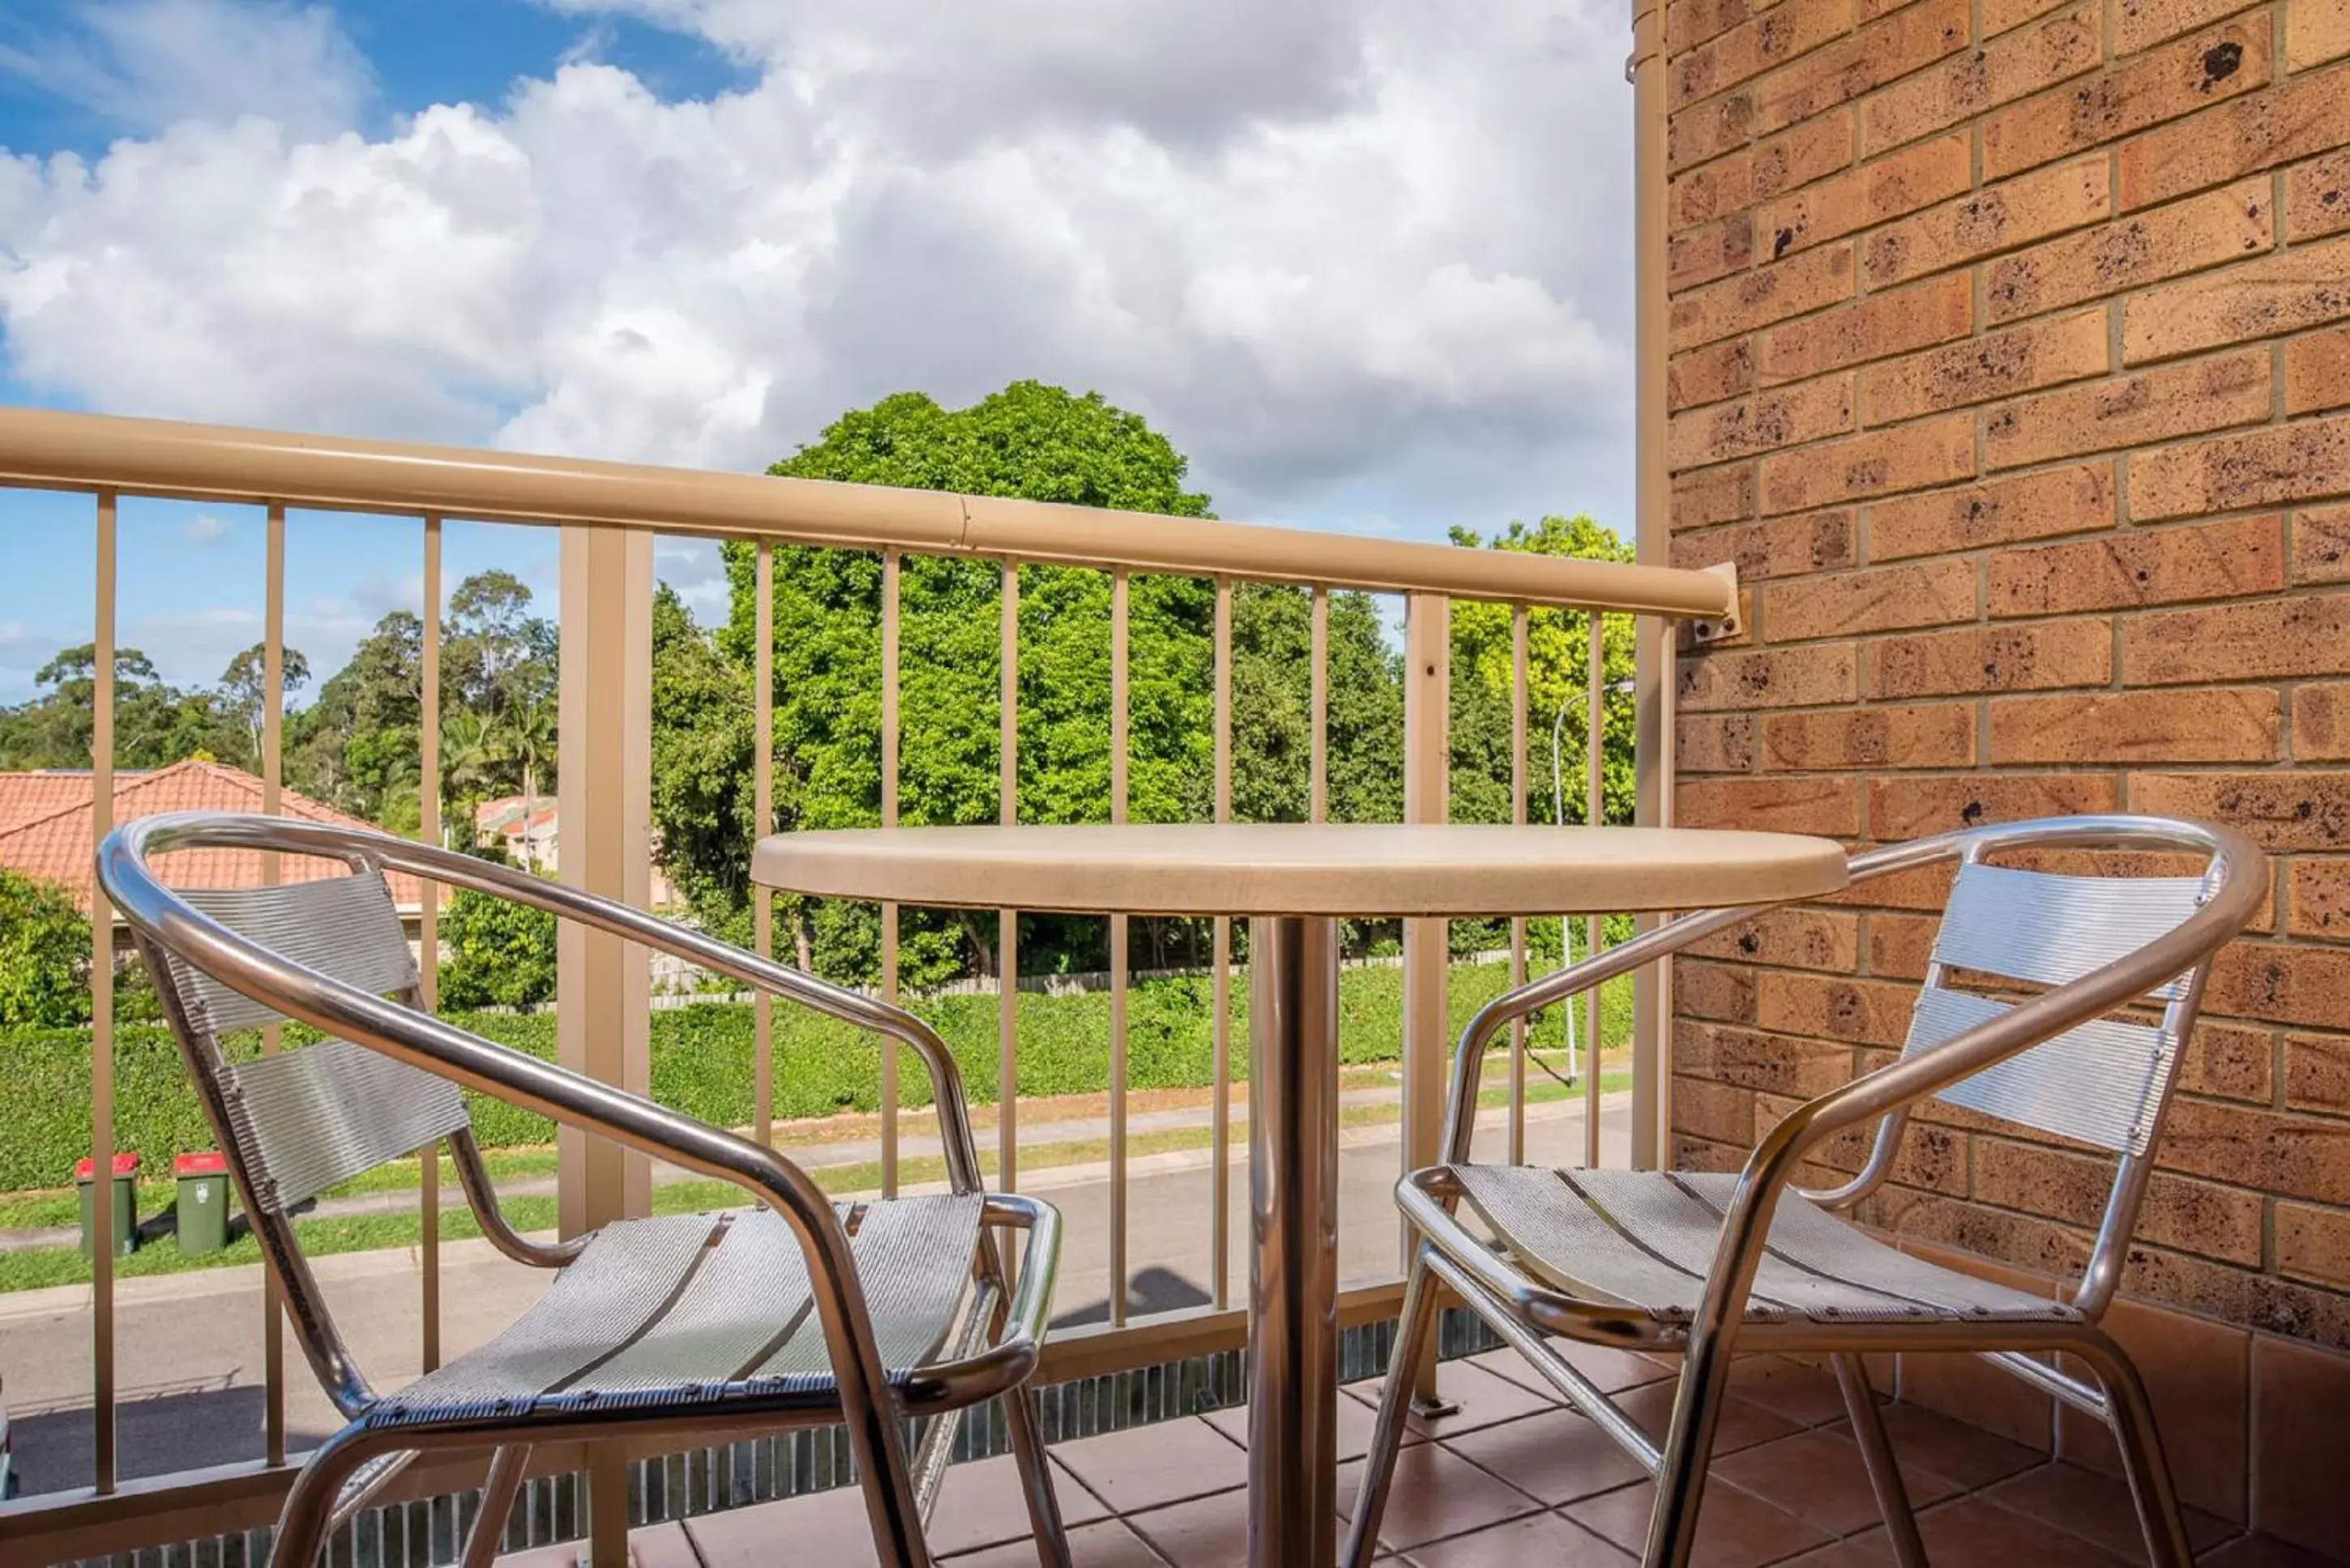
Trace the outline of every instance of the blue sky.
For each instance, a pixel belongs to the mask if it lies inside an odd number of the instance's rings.
[[[498,102],[517,80],[588,52],[626,68],[667,98],[702,98],[743,86],[750,73],[705,40],[625,17],[578,18],[519,0],[392,0],[338,12],[348,36],[363,52],[374,83],[362,124],[378,130],[434,102]],[[166,679],[182,685],[213,681],[234,651],[262,638],[265,525],[261,509],[129,498],[119,503],[118,644],[154,655]],[[422,527],[412,519],[296,512],[288,516],[286,549],[288,643],[310,654],[322,679],[385,613],[421,609]],[[0,529],[14,564],[0,577],[0,702],[18,701],[36,691],[35,673],[55,651],[93,638],[95,502],[91,496],[0,490]],[[50,89],[22,72],[0,73],[0,151],[99,160],[127,128],[121,117],[81,96]],[[522,576],[555,613],[557,537],[546,529],[452,523],[443,528],[444,593],[470,572],[499,566]],[[0,17],[0,48],[29,52],[83,33],[84,7],[50,0],[20,0]],[[706,549],[679,539],[659,551],[668,573],[691,593],[705,619],[719,612]],[[0,360],[0,402],[89,410],[89,400],[19,382]]]
[[[1628,172],[1620,6],[1591,0],[1498,0],[1441,16],[1399,0],[19,0],[0,15],[0,400],[37,405],[749,470],[786,453],[841,410],[910,387],[961,404],[1022,376],[1100,390],[1170,435],[1225,516],[1422,537],[1577,509],[1629,529]],[[207,681],[259,635],[262,525],[257,511],[124,501],[119,632],[179,683]],[[91,631],[90,498],[0,492],[0,703],[29,695],[35,669]],[[323,674],[383,612],[417,604],[421,529],[413,521],[296,514],[289,523],[287,634]],[[546,530],[451,524],[447,579],[503,565],[552,599],[556,540]],[[705,616],[722,607],[712,551],[682,542],[661,549],[661,569]]]

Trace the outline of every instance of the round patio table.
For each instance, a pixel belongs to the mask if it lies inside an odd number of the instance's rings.
[[[753,854],[753,881],[793,892],[931,907],[1003,908],[1093,914],[1238,916],[1252,919],[1251,1020],[1250,1562],[1253,1568],[1320,1568],[1335,1560],[1336,1346],[1337,918],[1492,917],[1649,911],[1804,898],[1838,891],[1846,883],[1845,851],[1825,839],[1760,832],[1601,827],[1325,825],[915,827],[795,833],[763,838]]]

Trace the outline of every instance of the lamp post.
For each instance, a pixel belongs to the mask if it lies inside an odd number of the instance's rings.
[[[1571,699],[1560,704],[1555,715],[1552,739],[1555,826],[1565,826],[1563,783],[1563,722],[1573,705]],[[1575,1009],[1571,1003],[1563,1006],[1567,1067],[1567,1082],[1571,1085],[1577,1077]],[[1572,963],[1571,917],[1561,916],[1562,968]],[[1609,682],[1601,689],[1603,696],[1633,691],[1635,683],[1629,679]],[[1586,756],[1586,766],[1596,769],[1602,765],[1602,754]],[[1602,729],[1595,753],[1604,753],[1605,723],[1603,705]],[[1596,1041],[1592,1053],[1596,1061]]]

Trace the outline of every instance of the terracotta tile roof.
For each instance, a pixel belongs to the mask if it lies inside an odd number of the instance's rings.
[[[62,771],[42,771],[19,773],[0,773],[0,833],[69,805],[88,802],[91,794],[91,781],[88,772]],[[118,774],[118,780],[130,777],[130,774]]]
[[[89,907],[93,876],[93,779],[88,773],[0,774],[0,867],[68,888],[83,909]],[[189,760],[153,772],[117,773],[113,796],[113,822],[176,811],[260,812],[263,782],[247,773],[214,763]],[[156,867],[167,882],[181,887],[234,888],[262,885],[262,857],[255,850],[201,849],[160,857]],[[290,816],[362,828],[371,826],[288,790],[281,794],[281,812]],[[339,864],[309,857],[282,858],[280,878],[291,882],[346,874]],[[421,884],[413,877],[395,873],[390,877],[395,903],[404,909],[421,908]],[[31,815],[10,815],[16,802],[48,797],[46,810]]]

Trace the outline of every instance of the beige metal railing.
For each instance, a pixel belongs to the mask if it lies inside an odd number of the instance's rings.
[[[1236,581],[1284,582],[1311,590],[1309,815],[1323,820],[1329,805],[1329,592],[1358,589],[1405,595],[1406,819],[1440,822],[1448,815],[1451,603],[1458,597],[1511,605],[1513,817],[1526,820],[1530,613],[1560,607],[1592,611],[1586,733],[1590,819],[1600,816],[1605,616],[1642,617],[1638,772],[1644,820],[1670,819],[1671,689],[1660,675],[1672,622],[1725,628],[1736,616],[1735,580],[1721,572],[1586,561],[979,497],[21,410],[0,410],[0,484],[93,494],[96,548],[95,820],[107,832],[112,799],[117,496],[128,494],[248,504],[267,510],[264,778],[271,811],[280,792],[286,509],[320,508],[411,517],[421,526],[423,714],[438,716],[443,519],[556,525],[562,529],[560,789],[564,877],[593,891],[640,901],[647,896],[651,542],[655,532],[755,543],[754,817],[762,833],[775,827],[773,646],[775,547],[816,545],[881,554],[880,820],[895,824],[899,809],[899,586],[905,556],[985,557],[1002,565],[1001,816],[1018,819],[1020,570],[1024,562],[1084,566],[1111,573],[1111,814],[1128,809],[1128,629],[1131,575],[1163,573],[1213,580],[1213,816],[1232,816],[1232,619]],[[119,1484],[114,1291],[109,1205],[96,1204],[91,1310],[94,1468],[87,1488],[0,1506],[0,1559],[42,1563],[268,1521],[286,1476],[285,1378],[272,1296],[265,1309],[265,1462]],[[1151,1364],[1239,1344],[1243,1326],[1230,1273],[1232,926],[1215,919],[1209,1305],[1128,1321],[1127,922],[1110,924],[1108,1325],[1058,1337],[1048,1351],[1047,1380]],[[648,996],[645,960],[610,939],[566,936],[557,1023],[561,1060],[628,1089],[645,1090]],[[1448,1050],[1446,923],[1405,923],[1404,1167],[1435,1157]],[[565,1135],[557,1182],[565,1227],[588,1228],[646,1209],[650,1188],[642,1158]],[[1669,1121],[1661,1010],[1648,1006],[1634,1046],[1636,1161],[1657,1159]],[[429,1152],[421,1164],[420,1352],[427,1369],[441,1359],[438,1165]],[[999,1002],[999,1181],[1018,1183],[1018,987],[1002,986]],[[91,1140],[101,1170],[111,1150],[113,1108],[111,990],[94,983]],[[773,1022],[764,996],[754,1005],[754,1127],[763,1139],[774,1133]],[[901,1171],[895,1051],[882,1058],[881,1183],[894,1191]],[[425,722],[419,753],[423,834],[438,836],[442,756],[436,723]],[[1509,1149],[1525,1150],[1526,1037],[1517,1028],[1509,1057]],[[898,909],[883,907],[880,961],[884,994],[899,990]],[[1349,1292],[1347,1322],[1394,1314],[1394,1285]],[[1598,1162],[1600,1073],[1585,1074],[1586,1158]],[[599,1543],[608,1546],[623,1487],[601,1486],[595,1511]],[[1016,974],[1017,912],[998,912],[1000,971]],[[94,909],[94,974],[112,971],[112,919]],[[755,945],[773,952],[772,908],[754,899]],[[1526,925],[1512,925],[1512,978],[1525,973]],[[438,1469],[415,1479],[417,1490],[466,1484]],[[1602,1019],[1593,992],[1584,1037],[1596,1046]],[[577,1453],[548,1451],[540,1466],[578,1465]],[[435,910],[425,899],[423,941],[433,951]]]

